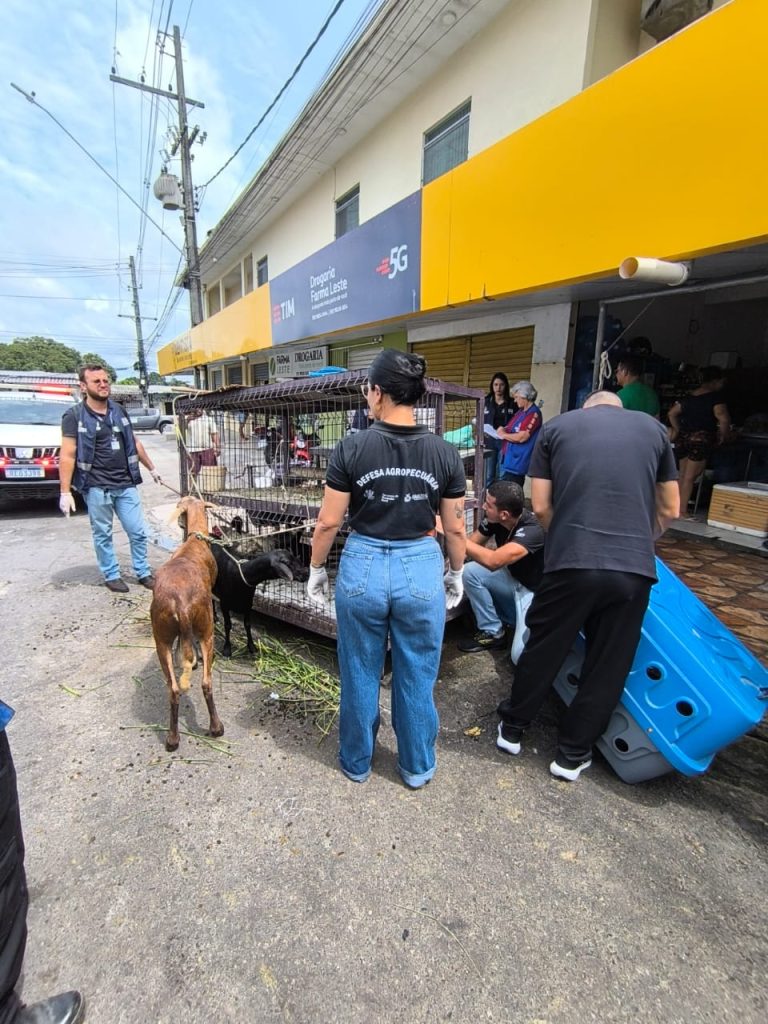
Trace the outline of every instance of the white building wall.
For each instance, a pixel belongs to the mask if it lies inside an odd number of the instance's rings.
[[[591,23],[585,63],[584,87],[589,86],[614,70],[638,56],[641,46],[640,9],[639,0],[594,0],[592,7]]]
[[[360,184],[360,222],[371,218],[421,187],[423,133],[471,97],[469,156],[473,156],[581,91],[600,18],[595,22],[591,12],[599,0],[513,0],[499,16],[464,46],[441,70],[324,175],[278,219],[251,243],[255,260],[267,253],[271,279],[334,240],[334,200]],[[600,68],[605,68],[618,67],[628,59],[625,36],[614,28],[618,18],[612,13],[613,30],[602,33],[599,50]],[[622,6],[636,0],[609,0]],[[219,273],[232,269],[219,267]]]

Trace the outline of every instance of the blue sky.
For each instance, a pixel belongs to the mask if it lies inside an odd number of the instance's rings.
[[[210,0],[171,0],[150,0],[36,0],[4,0],[0,25],[0,83],[6,94],[0,106],[0,342],[40,333],[85,352],[98,352],[124,376],[133,374],[136,350],[127,257],[135,255],[140,272],[140,305],[145,329],[149,369],[156,369],[155,351],[189,326],[189,296],[183,291],[171,315],[164,317],[184,238],[178,212],[164,212],[150,190],[160,170],[168,126],[177,123],[174,107],[164,100],[154,107],[148,94],[108,81],[113,64],[121,78],[151,82],[160,57],[155,42],[158,26],[182,28],[186,95],[205,103],[205,109],[189,108],[189,121],[208,134],[204,145],[194,147],[193,179],[197,186],[208,180],[235,151],[280,89],[334,7],[336,0],[294,0],[215,3]],[[332,60],[380,0],[345,0],[319,44],[276,108],[232,164],[204,193],[198,218],[198,236],[201,240],[240,193],[323,78]],[[167,233],[166,239],[115,186],[44,112],[10,87],[11,81],[30,93],[60,121]],[[161,88],[175,87],[172,39],[167,40],[159,74]],[[157,112],[156,130],[152,132],[153,110]],[[169,169],[180,174],[177,161]]]

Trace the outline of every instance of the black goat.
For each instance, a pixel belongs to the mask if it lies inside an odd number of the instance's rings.
[[[218,573],[212,593],[219,599],[224,622],[225,640],[222,651],[223,657],[231,657],[231,612],[242,614],[247,640],[247,650],[252,655],[256,654],[251,630],[250,618],[256,586],[267,580],[278,579],[305,581],[308,577],[308,571],[291,552],[281,549],[259,554],[252,558],[244,559],[236,556],[226,547],[219,544],[212,544],[211,549],[217,564]]]

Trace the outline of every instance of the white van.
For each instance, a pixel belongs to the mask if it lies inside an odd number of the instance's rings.
[[[0,390],[0,497],[21,499],[36,498],[57,498],[59,493],[59,463],[61,439],[61,420],[64,412],[76,403],[68,389],[47,388],[42,384],[37,390]]]

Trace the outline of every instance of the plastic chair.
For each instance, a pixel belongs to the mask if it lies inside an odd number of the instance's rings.
[[[511,646],[510,657],[513,664],[517,664],[525,646],[530,632],[526,624],[526,615],[535,593],[516,581],[514,597],[516,615],[514,635]]]

